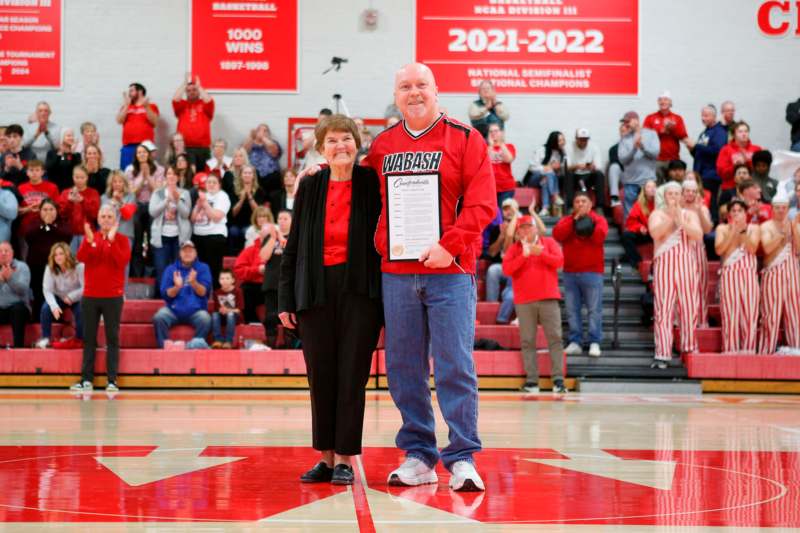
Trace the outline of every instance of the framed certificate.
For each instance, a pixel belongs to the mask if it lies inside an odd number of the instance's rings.
[[[424,250],[440,240],[441,234],[440,177],[438,173],[385,175],[385,188],[386,194],[389,261],[417,261]]]

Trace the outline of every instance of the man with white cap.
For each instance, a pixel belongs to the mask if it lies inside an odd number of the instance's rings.
[[[690,150],[694,147],[694,143],[688,136],[683,118],[671,111],[672,103],[671,93],[665,89],[658,97],[658,110],[646,117],[643,124],[645,128],[653,129],[658,134],[660,142],[660,152],[658,156],[657,171],[660,182],[666,181],[666,166],[671,161],[680,159],[680,143],[684,144]]]
[[[761,224],[761,246],[765,253],[762,272],[761,297],[761,326],[759,338],[759,353],[766,354],[775,353],[778,342],[779,326],[783,324],[786,345],[795,348],[800,348],[800,267],[797,262],[800,251],[800,217],[791,222],[788,217],[789,199],[782,190],[772,200],[773,218]]]
[[[590,143],[590,131],[585,128],[578,128],[575,135],[575,139],[567,156],[568,167],[565,182],[566,204],[571,205],[575,190],[593,190],[595,194],[595,205],[599,210],[603,207],[605,199],[605,177],[601,171],[601,160],[599,151],[594,143]]]

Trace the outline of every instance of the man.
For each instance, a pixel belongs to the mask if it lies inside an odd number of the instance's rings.
[[[487,80],[482,80],[479,85],[479,98],[470,104],[468,112],[472,126],[478,130],[482,136],[487,137],[488,135],[489,126],[493,124],[498,124],[502,131],[504,128],[504,123],[508,120],[510,116],[503,103],[498,101],[495,89],[491,81]]]
[[[17,124],[12,124],[6,127],[5,133],[7,144],[7,150],[2,154],[3,160],[0,175],[3,179],[12,183],[17,186],[25,180],[26,174],[26,168],[29,161],[36,159],[32,151],[28,148],[23,147],[22,143],[23,137],[23,130],[21,126]]]
[[[139,83],[131,83],[127,92],[123,92],[123,103],[118,112],[116,118],[117,122],[122,125],[122,146],[120,154],[120,169],[124,170],[133,160],[137,145],[147,140],[154,141],[154,129],[157,123],[159,115],[159,110],[156,104],[150,102],[145,87]]]
[[[601,357],[602,327],[602,301],[604,266],[604,243],[608,230],[608,224],[605,218],[593,212],[591,199],[586,191],[576,191],[573,203],[573,212],[561,218],[553,229],[553,238],[561,244],[564,250],[564,266],[563,279],[569,327],[567,354],[578,355],[582,354],[583,334],[583,323],[582,312],[584,305],[588,313],[588,337],[590,344],[589,353],[590,357]]]
[[[733,126],[737,121],[735,116],[736,112],[736,107],[734,102],[730,100],[725,100],[720,107],[720,112],[722,117],[720,123],[725,128],[728,133],[728,142],[733,138]]]
[[[30,288],[30,270],[24,262],[14,259],[14,251],[9,241],[2,241],[0,245],[0,324],[11,324],[15,348],[23,348],[25,344],[25,329],[30,316],[29,302]]]
[[[739,184],[737,188],[738,196],[746,206],[746,215],[748,223],[759,224],[773,217],[772,206],[761,201],[762,194],[760,186],[750,179],[746,179]]]
[[[721,183],[721,179],[716,170],[718,156],[721,150],[728,142],[728,135],[726,127],[721,123],[717,121],[717,115],[716,108],[710,104],[703,107],[701,111],[701,120],[705,128],[698,138],[691,152],[694,159],[693,169],[702,179],[703,188],[711,193],[711,204],[710,208],[712,216],[715,222],[718,218],[718,194]]]
[[[518,219],[516,233],[519,240],[511,246],[503,260],[503,272],[512,278],[514,285],[514,303],[520,327],[521,348],[523,361],[526,372],[526,381],[522,388],[526,393],[539,393],[539,377],[536,345],[538,324],[542,325],[547,340],[551,363],[551,375],[553,379],[553,393],[567,393],[563,378],[563,351],[560,308],[559,303],[561,296],[558,287],[558,270],[563,265],[564,257],[561,249],[553,239],[540,234],[532,216],[523,216]]]
[[[795,102],[789,103],[786,108],[786,120],[791,126],[790,140],[791,146],[791,151],[800,152],[800,98]]]
[[[201,85],[199,77],[192,78],[192,74],[188,73],[173,96],[172,103],[173,110],[177,120],[177,131],[183,135],[189,160],[199,171],[210,157],[211,134],[210,127],[214,116],[215,104],[213,99]]]
[[[60,127],[55,123],[50,121],[51,111],[50,105],[46,101],[41,101],[37,104],[35,112],[31,116],[29,120],[30,124],[25,135],[23,146],[31,150],[35,158],[41,161],[45,161],[49,152],[57,150],[61,137]]]
[[[44,165],[39,160],[33,160],[28,163],[26,172],[28,177],[28,181],[19,185],[18,189],[22,199],[19,205],[19,215],[22,217],[20,223],[23,235],[31,224],[36,224],[39,220],[39,207],[41,203],[46,197],[56,201],[59,196],[58,188],[53,182],[43,180],[44,174]]]
[[[658,135],[660,143],[660,151],[658,157],[657,172],[660,183],[665,181],[665,173],[668,162],[680,159],[680,143],[685,144],[690,151],[695,143],[688,137],[683,118],[671,111],[672,103],[671,93],[665,90],[658,98],[658,111],[647,116],[644,122],[644,127],[654,130]]]
[[[623,199],[624,217],[626,218],[638,196],[641,188],[647,181],[656,179],[656,162],[660,149],[660,143],[658,135],[654,130],[641,127],[638,114],[634,111],[628,111],[621,120],[623,126],[621,139],[618,149],[619,162],[625,167],[621,179],[623,186]]]
[[[503,202],[514,197],[515,189],[517,184],[512,172],[511,165],[515,158],[516,154],[516,149],[514,145],[506,142],[504,132],[500,124],[495,123],[490,125],[488,129],[489,141],[489,155],[492,165],[494,175],[498,206],[502,206]]]
[[[477,430],[477,379],[472,358],[476,304],[474,273],[480,233],[497,212],[495,186],[486,144],[478,131],[453,120],[440,111],[437,101],[438,93],[433,73],[426,65],[415,63],[403,67],[396,73],[394,89],[395,102],[405,120],[378,134],[364,162],[380,174],[383,209],[375,235],[376,247],[382,256],[384,312],[389,319],[386,325],[386,361],[390,392],[404,420],[395,442],[406,454],[406,461],[389,475],[389,485],[416,485],[437,483],[435,467],[439,459],[429,385],[429,356],[433,356],[437,397],[444,418],[449,428],[450,444],[440,452],[444,466],[451,472],[450,487],[457,491],[484,491],[484,485],[473,464],[473,455],[482,449]],[[440,176],[441,238],[423,250],[417,262],[389,261],[386,194],[386,182],[395,173],[429,175],[436,172]]]
[[[759,346],[759,354],[773,354],[777,350],[779,327],[783,325],[786,345],[800,350],[800,268],[798,264],[798,253],[800,253],[800,218],[796,218],[793,224],[788,218],[789,198],[784,194],[779,194],[772,199],[773,219],[761,224],[760,232],[761,246],[765,254],[763,264],[761,294],[761,326]]]
[[[567,158],[568,165],[565,184],[566,200],[568,204],[572,203],[575,190],[591,190],[595,191],[596,206],[601,212],[605,201],[605,177],[601,171],[601,162],[599,150],[590,140],[590,131],[584,127],[576,130],[575,139]]]
[[[681,160],[673,160],[668,162],[666,169],[665,181],[673,181],[679,184],[683,182],[686,176],[687,164]]]
[[[719,288],[721,311],[723,353],[755,353],[759,306],[759,296],[756,252],[760,242],[760,228],[758,224],[748,224],[745,203],[739,199],[735,199],[728,203],[728,222],[721,224],[716,228],[715,249],[721,260]]]
[[[210,331],[211,319],[207,309],[212,285],[211,273],[208,265],[197,260],[197,252],[193,241],[185,241],[181,246],[178,260],[166,268],[161,280],[160,291],[167,305],[159,310],[153,318],[158,347],[163,348],[171,327],[176,324],[183,323],[191,324],[195,330],[194,338],[205,339]]]
[[[771,203],[773,198],[777,192],[779,181],[770,177],[769,174],[773,158],[771,152],[767,150],[759,150],[753,154],[752,160],[753,170],[752,180],[760,186],[762,202]]]
[[[517,220],[520,215],[518,203],[512,197],[504,201],[502,205],[501,221],[498,225],[492,223],[487,227],[489,244],[484,257],[491,261],[486,273],[486,301],[493,302],[501,302],[496,319],[498,323],[508,323],[512,320],[513,308],[513,291],[510,277],[503,273],[502,263],[503,257],[508,248],[513,244],[515,235]],[[501,289],[503,282],[506,286]]]
[[[624,168],[619,159],[618,151],[619,147],[619,141],[610,147],[608,153],[608,165],[607,169],[610,203],[610,207],[613,208],[620,204],[619,198],[620,196],[619,189]],[[619,128],[620,140],[627,132],[627,128],[625,124],[621,122]]]

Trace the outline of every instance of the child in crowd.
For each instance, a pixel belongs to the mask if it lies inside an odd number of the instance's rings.
[[[28,162],[26,172],[28,177],[28,181],[19,185],[18,189],[23,200],[19,206],[19,213],[22,218],[20,224],[24,231],[30,226],[36,225],[39,220],[39,208],[41,203],[45,198],[49,198],[55,201],[58,199],[59,193],[57,186],[51,182],[44,180],[44,165],[38,160],[32,160]]]
[[[214,340],[211,348],[218,349],[231,349],[233,345],[233,340],[237,323],[240,319],[244,300],[241,290],[236,285],[236,281],[233,272],[229,269],[221,269],[219,276],[220,288],[214,291],[212,319],[212,332]],[[222,333],[222,324],[225,319],[225,334]]]

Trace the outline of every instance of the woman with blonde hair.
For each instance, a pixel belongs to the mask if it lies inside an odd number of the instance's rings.
[[[52,246],[44,273],[43,284],[44,302],[41,307],[40,317],[42,336],[36,343],[36,347],[43,349],[48,347],[51,343],[52,321],[63,321],[65,309],[69,308],[72,313],[74,324],[74,337],[61,341],[52,342],[52,347],[56,349],[75,349],[83,347],[83,335],[81,315],[81,302],[83,293],[84,265],[78,262],[72,253],[68,244],[64,242],[58,242]]]
[[[634,270],[637,270],[641,259],[637,246],[654,242],[649,234],[648,223],[650,215],[655,209],[655,199],[657,187],[655,180],[648,180],[642,188],[625,222],[621,240],[623,246],[625,250],[625,258]]]
[[[268,199],[264,190],[260,188],[257,173],[255,167],[251,165],[245,165],[242,169],[240,176],[234,179],[234,194],[231,198],[232,204],[228,221],[228,235],[229,251],[232,255],[236,255],[242,250],[245,238],[245,233],[250,224],[252,214],[255,209],[265,204]]]
[[[89,176],[88,183],[89,187],[97,191],[101,196],[106,190],[108,178],[110,174],[110,170],[103,166],[104,160],[103,152],[98,145],[90,144],[85,146],[83,153],[84,166]]]
[[[260,206],[254,210],[251,217],[251,224],[245,234],[245,247],[251,246],[258,238],[263,238],[269,234],[269,225],[275,224],[275,220],[270,209],[264,206]]]

